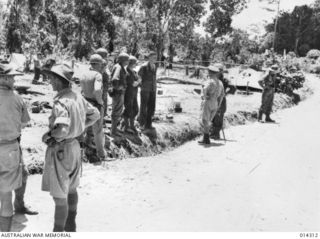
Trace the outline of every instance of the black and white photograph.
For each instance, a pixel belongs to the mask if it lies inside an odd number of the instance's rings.
[[[255,238],[272,233],[290,233],[293,238],[320,238],[320,0],[0,0],[0,238],[36,237],[41,238],[78,238],[83,235],[106,239],[106,233],[121,232],[182,233],[205,232],[218,238],[232,232],[230,238],[237,238],[242,234]]]

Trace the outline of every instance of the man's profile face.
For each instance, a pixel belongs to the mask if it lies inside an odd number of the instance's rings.
[[[95,70],[100,71],[98,72],[102,71],[103,67],[103,63],[91,63],[91,67]]]

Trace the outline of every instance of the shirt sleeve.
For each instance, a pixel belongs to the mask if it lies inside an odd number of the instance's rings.
[[[60,124],[67,126],[70,126],[71,121],[69,113],[66,107],[66,106],[59,102],[55,102],[54,106],[53,107],[53,113],[55,120],[53,123],[53,127],[55,127]]]
[[[267,72],[267,73],[263,75],[261,79],[258,81],[259,85],[263,88],[265,87],[266,80],[269,74],[269,72]]]
[[[96,99],[98,103],[102,104],[102,97],[103,81],[102,74],[98,73],[96,76],[94,84],[94,92]]]
[[[122,68],[118,65],[117,64],[113,70],[112,78],[111,81],[119,81],[120,79],[121,69]]]
[[[28,123],[31,119],[27,109],[27,107],[24,101],[23,100],[22,106],[22,110],[21,121],[23,124]]]
[[[203,91],[203,95],[205,99],[210,99],[210,98],[212,94],[212,84],[208,82],[204,85]]]
[[[103,82],[102,74],[98,73],[95,78],[94,86],[94,90],[97,91],[102,90]]]
[[[223,83],[219,84],[219,88],[220,90],[218,100],[219,107],[220,106],[222,102],[225,95],[224,88],[223,84],[221,84]]]
[[[83,99],[85,107],[86,113],[86,123],[85,121],[86,127],[88,127],[92,125],[99,119],[100,119],[100,113],[97,108],[92,105],[87,101],[84,99]]]

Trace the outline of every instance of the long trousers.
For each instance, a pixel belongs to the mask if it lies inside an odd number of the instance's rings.
[[[106,157],[105,144],[105,137],[103,129],[104,109],[104,107],[98,104],[91,101],[88,101],[99,110],[100,114],[100,119],[87,129],[86,134],[86,144],[89,149],[85,151],[90,152],[89,154],[91,154],[93,148],[94,149],[96,150],[96,155],[99,159],[104,158]],[[88,153],[86,153],[87,155],[89,157]]]
[[[156,102],[156,92],[154,91],[148,91],[142,90],[140,96],[141,97],[140,108],[139,122],[141,126],[143,126],[147,128],[150,128],[152,125],[152,116],[153,116],[155,112]]]

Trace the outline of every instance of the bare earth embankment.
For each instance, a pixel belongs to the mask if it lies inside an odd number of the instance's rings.
[[[177,84],[172,82],[159,84],[159,88],[164,93],[157,96],[157,102],[156,119],[154,123],[156,130],[145,134],[140,133],[138,136],[127,134],[122,139],[115,141],[108,136],[109,128],[105,127],[106,138],[111,144],[107,145],[109,157],[117,159],[140,157],[153,156],[177,147],[201,135],[199,122],[200,106],[201,100],[199,94],[194,91],[202,87],[198,85]],[[44,155],[46,146],[41,141],[41,137],[47,131],[48,118],[50,113],[50,109],[45,109],[40,113],[31,114],[32,120],[30,126],[23,131],[22,143],[23,147],[25,161],[31,174],[42,173]],[[226,114],[225,123],[226,129],[230,126],[241,125],[253,122],[257,120],[257,111],[260,106],[261,98],[261,93],[254,93],[248,96],[240,94],[228,95],[227,99],[228,103],[228,109]],[[23,96],[30,106],[35,101],[52,103],[54,92],[53,93],[49,84],[33,86],[32,84],[31,90],[42,94],[28,94]],[[276,94],[275,101],[274,111],[294,106],[291,98],[283,94]],[[167,116],[174,102],[180,102],[183,109],[183,113],[172,113],[174,119],[167,119]],[[307,80],[304,88],[300,90],[301,99],[304,99],[312,93]],[[18,83],[25,84],[31,82],[31,76],[28,76]],[[80,90],[76,85],[75,90]],[[195,83],[201,83],[200,81]]]
[[[254,123],[226,129],[227,143],[215,142],[209,147],[199,146],[196,141],[192,141],[170,152],[165,152],[157,156],[118,160],[108,164],[109,170],[100,166],[84,165],[79,192],[80,196],[78,215],[78,231],[292,231],[320,231],[320,217],[320,181],[319,140],[320,128],[319,124],[320,112],[318,108],[320,101],[320,80],[313,76],[309,76],[309,85],[315,93],[297,106],[279,111],[273,115],[279,124],[264,124]],[[31,205],[40,211],[39,215],[27,217],[15,216],[14,231],[52,231],[54,204],[49,194],[40,191],[41,175],[30,176],[26,200]]]

